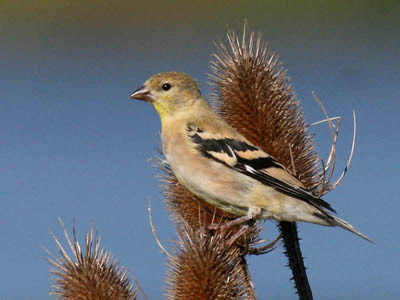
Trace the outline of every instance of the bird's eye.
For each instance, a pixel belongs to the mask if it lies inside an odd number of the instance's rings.
[[[162,88],[164,91],[168,91],[171,87],[172,86],[168,83],[166,83],[162,85]]]

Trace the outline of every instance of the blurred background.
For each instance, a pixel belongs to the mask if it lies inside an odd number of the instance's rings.
[[[50,299],[50,275],[42,246],[56,252],[56,246],[50,235],[50,229],[63,240],[58,216],[71,228],[74,216],[81,242],[92,221],[101,235],[104,246],[135,275],[150,299],[162,299],[165,259],[152,236],[147,213],[148,199],[152,199],[153,219],[161,242],[168,248],[176,236],[161,199],[157,170],[149,160],[157,155],[160,125],[158,117],[149,104],[130,100],[128,95],[154,73],[173,70],[187,72],[199,81],[206,96],[210,90],[207,84],[210,56],[215,50],[214,41],[225,40],[226,24],[240,34],[246,17],[252,30],[260,31],[272,50],[280,56],[304,109],[307,122],[311,123],[325,118],[310,94],[313,90],[322,100],[331,116],[343,116],[338,151],[337,175],[345,165],[352,139],[352,109],[357,110],[358,134],[353,162],[343,184],[325,197],[342,216],[376,241],[375,246],[343,230],[306,224],[299,224],[303,252],[315,299],[400,299],[399,230],[399,175],[400,43],[400,1],[100,1],[1,1],[0,6],[0,225],[1,246],[0,299]],[[249,262],[259,299],[296,299],[282,248],[261,257],[250,257]],[[313,128],[321,156],[325,158],[331,144],[327,124]],[[273,240],[277,234],[275,223],[268,221],[262,236]]]

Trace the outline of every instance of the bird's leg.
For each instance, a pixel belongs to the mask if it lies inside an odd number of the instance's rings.
[[[250,220],[254,219],[260,215],[261,215],[261,210],[260,208],[250,207],[248,210],[246,215],[227,222],[222,224],[212,224],[208,226],[209,229],[216,230],[223,230],[221,231],[227,230],[234,226],[242,224]]]
[[[239,238],[246,232],[249,230],[249,226],[247,225],[242,225],[239,230],[234,234],[228,240],[224,242],[224,247],[229,247]]]

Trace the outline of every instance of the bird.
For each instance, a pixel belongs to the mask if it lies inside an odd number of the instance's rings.
[[[179,72],[164,72],[153,75],[139,88],[131,94],[130,98],[151,103],[160,117],[162,146],[163,154],[178,182],[200,199],[243,220],[273,219],[277,221],[304,222],[333,227],[337,226],[349,231],[373,243],[371,239],[349,223],[335,216],[336,211],[325,201],[313,193],[284,166],[273,157],[252,143],[228,124],[211,106],[200,90],[199,84],[189,75]]]

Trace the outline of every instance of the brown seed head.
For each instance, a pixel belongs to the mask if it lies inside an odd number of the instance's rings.
[[[76,238],[75,227],[73,229],[73,239],[72,241],[62,222],[60,221],[64,231],[65,237],[72,252],[72,257],[68,254],[66,249],[61,244],[57,238],[53,235],[58,247],[60,255],[57,257],[47,250],[49,256],[48,260],[52,267],[51,272],[53,275],[52,295],[58,299],[79,300],[98,300],[102,299],[115,300],[132,300],[137,299],[136,292],[131,284],[126,270],[118,264],[118,263],[100,244],[100,239],[91,228],[85,239],[84,252]]]
[[[241,41],[234,32],[228,31],[229,48],[221,42],[217,45],[217,53],[213,55],[211,66],[213,73],[210,77],[212,86],[212,100],[226,121],[248,139],[268,153],[273,155],[277,160],[295,173],[296,177],[300,180],[310,189],[316,188],[319,184],[319,159],[314,150],[314,143],[312,135],[307,131],[307,127],[299,104],[289,84],[287,75],[278,62],[278,58],[268,49],[266,44],[261,39],[261,35],[253,32],[247,38],[247,25],[245,25]]]
[[[200,299],[198,300],[239,299],[253,299],[253,288],[251,284],[243,254],[239,247],[225,245],[230,233],[222,232],[210,235],[207,230],[199,231],[194,231],[190,226],[186,225],[180,234],[180,240],[177,244],[175,255],[169,258],[168,267],[166,294],[166,298],[171,300]]]

